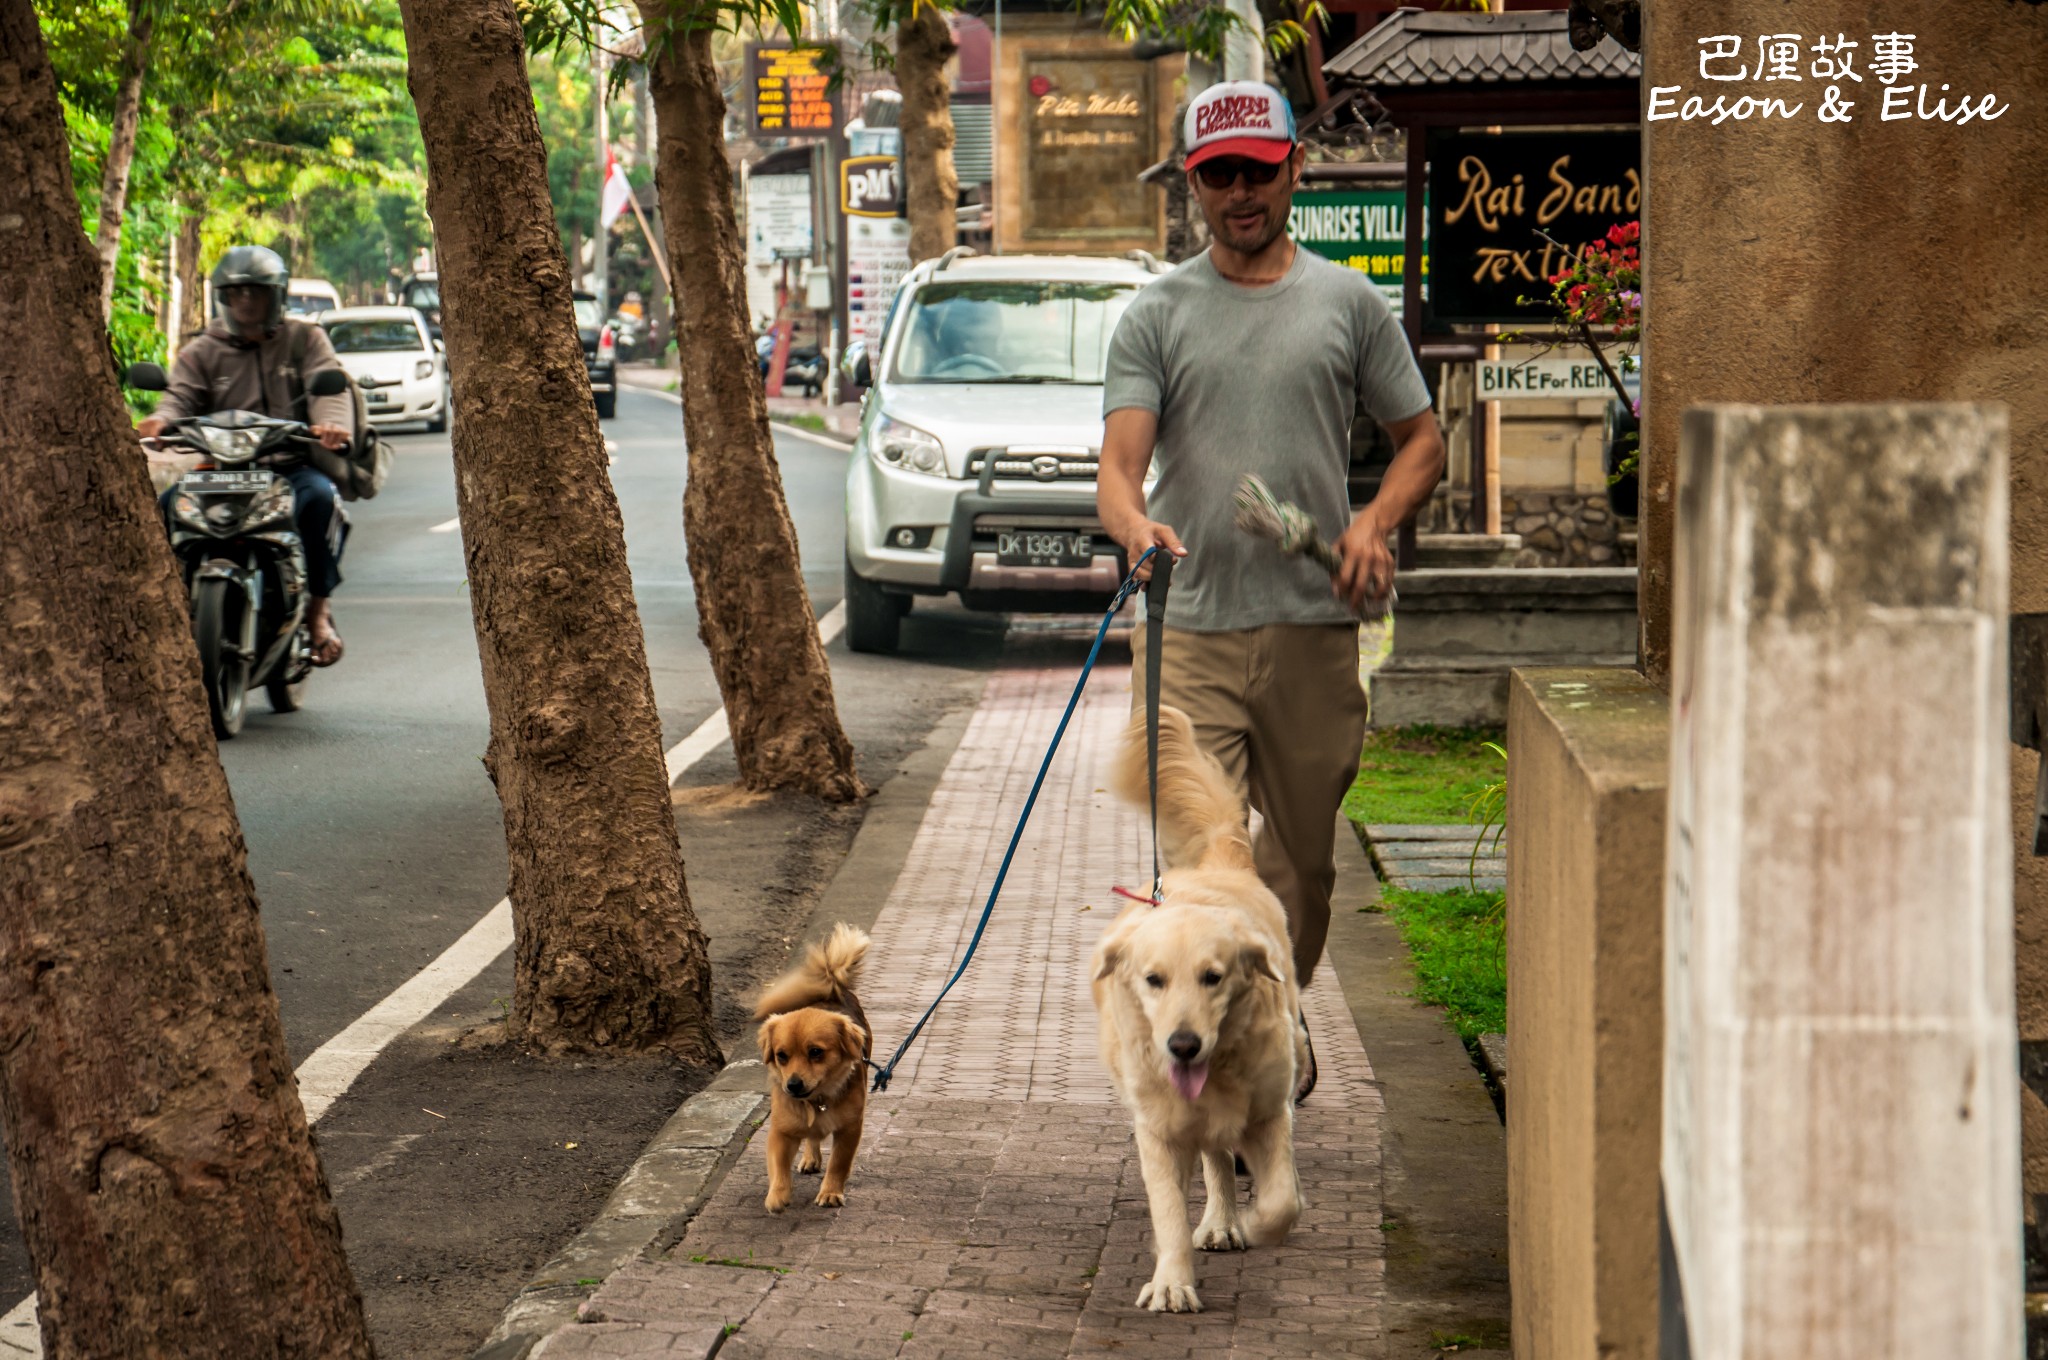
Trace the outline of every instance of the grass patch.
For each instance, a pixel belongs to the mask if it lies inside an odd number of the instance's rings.
[[[1468,822],[1467,808],[1475,796],[1502,778],[1502,761],[1484,743],[1504,740],[1501,729],[1422,726],[1370,730],[1362,752],[1359,772],[1343,803],[1344,814],[1356,824],[1454,824]]]
[[[829,426],[822,416],[809,412],[796,412],[792,413],[777,413],[772,417],[775,422],[814,433],[823,434],[829,433]]]
[[[1505,911],[1502,893],[1465,891],[1429,893],[1387,888],[1381,894],[1382,907],[1394,920],[1412,955],[1417,978],[1416,998],[1445,1008],[1453,1028],[1468,1042],[1483,1033],[1505,1032]]]

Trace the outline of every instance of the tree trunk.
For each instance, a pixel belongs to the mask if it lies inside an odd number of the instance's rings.
[[[712,1033],[707,945],[689,904],[658,719],[616,501],[572,309],[570,274],[550,200],[543,144],[526,69],[515,0],[402,0],[410,76],[429,164],[428,207],[436,228],[445,339],[458,407],[453,436],[460,516],[492,734],[486,760],[504,809],[516,938],[511,1037],[544,1050],[663,1050],[691,1063],[721,1062]]]
[[[17,1213],[35,1270],[44,1350],[50,1357],[368,1357],[363,1311],[287,1056],[242,838],[211,734],[187,609],[95,312],[101,277],[74,197],[58,91],[30,0],[0,0],[0,296],[0,600],[0,976],[0,1098]]]
[[[916,4],[910,17],[899,25],[895,68],[902,98],[903,169],[911,234],[910,253],[915,262],[939,256],[956,244],[958,181],[953,159],[955,135],[951,112],[947,63],[958,51],[944,12],[936,4]]]
[[[102,322],[110,318],[123,216],[137,139],[142,87],[153,20],[141,13],[141,0],[129,0],[127,39],[123,51],[107,157],[104,165],[95,245],[101,266],[100,297]]]
[[[752,789],[787,789],[848,802],[866,794],[836,710],[831,679],[799,564],[798,547],[774,454],[746,308],[742,251],[723,136],[725,105],[711,53],[711,33],[678,26],[650,55],[650,81],[656,111],[657,185],[675,287],[689,473],[684,498],[684,523],[703,639],[713,660],[744,785]],[[664,0],[643,0],[642,13],[652,34],[668,32]]]
[[[203,330],[207,323],[209,305],[200,256],[204,213],[199,205],[187,203],[181,205],[182,215],[179,228],[178,260],[183,312],[180,328],[181,336],[188,339]]]

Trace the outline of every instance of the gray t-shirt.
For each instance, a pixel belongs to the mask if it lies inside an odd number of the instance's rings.
[[[1353,618],[1319,566],[1235,529],[1232,493],[1244,472],[1257,472],[1280,498],[1308,510],[1332,544],[1350,523],[1347,483],[1351,420],[1359,405],[1384,424],[1413,418],[1430,406],[1430,397],[1401,329],[1379,291],[1364,275],[1299,248],[1287,275],[1267,287],[1242,287],[1221,277],[1205,251],[1142,290],[1121,318],[1111,343],[1105,379],[1104,413],[1138,407],[1158,414],[1157,481],[1148,501],[1150,517],[1173,527],[1190,552],[1174,569],[1166,619],[1171,626],[1196,631],[1238,630],[1279,623],[1341,623]]]

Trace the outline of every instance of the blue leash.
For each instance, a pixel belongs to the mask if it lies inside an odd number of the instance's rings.
[[[969,945],[956,970],[886,1064],[875,1067],[872,1090],[879,1093],[886,1090],[895,1068],[948,993],[964,974],[975,953],[987,925],[1051,763],[1084,690],[1115,615],[1141,584],[1136,574],[1160,549],[1156,546],[1147,550],[1120,586],[1107,609],[1073,691],[1036,776]]]

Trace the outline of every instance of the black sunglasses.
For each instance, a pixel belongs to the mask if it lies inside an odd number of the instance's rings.
[[[1193,172],[1209,188],[1219,190],[1232,188],[1241,174],[1252,186],[1263,186],[1272,183],[1287,165],[1287,160],[1269,163],[1234,157],[1224,157],[1202,163]]]

